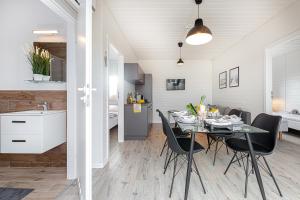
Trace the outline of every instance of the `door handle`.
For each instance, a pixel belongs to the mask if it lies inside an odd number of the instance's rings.
[[[83,92],[83,96],[79,98],[81,99],[80,100],[84,102],[84,105],[85,103],[88,107],[90,104],[89,100],[90,98],[91,92],[96,91],[96,88],[91,88],[89,84],[86,85],[82,87],[77,89],[79,92]]]

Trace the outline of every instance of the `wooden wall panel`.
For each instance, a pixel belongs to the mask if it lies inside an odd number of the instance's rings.
[[[3,89],[0,93],[0,113],[12,112],[28,110],[37,109],[42,109],[37,107],[37,105],[47,101],[49,105],[49,109],[54,110],[67,110],[67,91],[3,91]],[[66,167],[67,144],[66,143],[48,151],[43,154],[0,154],[0,167]]]

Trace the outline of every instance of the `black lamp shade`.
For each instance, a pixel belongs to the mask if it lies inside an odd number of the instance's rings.
[[[200,18],[198,18],[195,22],[195,26],[189,31],[186,38],[186,42],[191,45],[200,45],[205,44],[211,41],[212,39],[212,34],[209,28],[207,27],[203,24],[203,20]]]
[[[177,63],[177,65],[183,65],[184,63],[182,59],[183,58],[180,58]]]

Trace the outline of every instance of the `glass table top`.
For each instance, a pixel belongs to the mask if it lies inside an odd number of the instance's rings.
[[[268,131],[252,126],[245,124],[234,125],[230,125],[229,128],[225,128],[225,127],[222,128],[209,126],[205,125],[204,121],[200,121],[195,123],[183,123],[178,121],[178,117],[171,114],[171,115],[175,121],[182,130],[184,132],[204,133],[216,133],[214,134],[221,133],[268,133]]]

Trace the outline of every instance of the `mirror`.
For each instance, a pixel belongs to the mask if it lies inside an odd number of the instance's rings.
[[[48,50],[51,55],[52,59],[51,63],[50,72],[51,77],[50,81],[57,81],[66,82],[66,70],[67,72],[66,65],[67,51],[66,47],[66,43],[60,42],[35,42],[33,43],[34,47],[38,47],[42,49]]]

